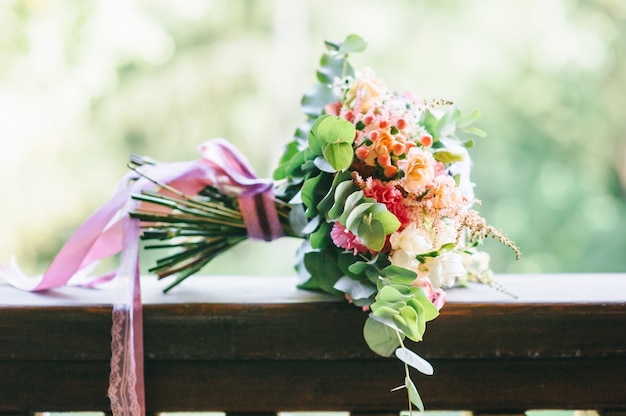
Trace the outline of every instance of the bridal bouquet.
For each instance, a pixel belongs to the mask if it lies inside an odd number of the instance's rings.
[[[174,249],[150,270],[160,277],[175,277],[166,291],[198,271],[214,257],[250,237],[270,240],[283,236],[303,239],[294,263],[303,288],[338,294],[369,313],[364,329],[364,338],[371,350],[386,357],[394,354],[405,364],[406,376],[402,388],[407,388],[409,401],[423,411],[423,404],[408,371],[408,365],[430,375],[433,367],[404,346],[404,340],[421,341],[428,321],[436,318],[445,301],[445,288],[472,280],[494,285],[488,255],[477,248],[483,239],[491,235],[519,254],[517,246],[498,230],[488,224],[472,206],[477,204],[470,179],[471,160],[468,151],[474,139],[485,134],[471,125],[479,116],[478,110],[465,115],[449,101],[427,101],[407,93],[394,93],[372,69],[354,70],[348,55],[365,50],[366,42],[354,34],[341,43],[326,42],[326,50],[321,59],[314,88],[302,98],[302,109],[308,118],[287,146],[271,181],[252,181],[253,174],[238,151],[223,140],[207,142],[201,149],[205,160],[239,161],[219,169],[209,183],[193,195],[149,177],[142,168],[155,162],[135,156],[130,167],[159,186],[159,192],[145,191],[132,197],[142,203],[130,215],[142,222],[142,239],[158,241],[146,249]]]

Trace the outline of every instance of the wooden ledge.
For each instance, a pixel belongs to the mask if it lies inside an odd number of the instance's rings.
[[[404,394],[388,392],[402,382],[403,370],[398,360],[379,357],[369,351],[361,335],[366,313],[338,298],[297,289],[294,277],[202,277],[197,275],[166,295],[160,293],[165,284],[151,277],[143,278],[146,391],[149,409],[156,411],[210,410],[240,412],[272,412],[282,410],[396,411],[406,407]],[[410,346],[435,366],[434,377],[414,376],[428,409],[498,411],[554,408],[571,409],[626,410],[626,274],[560,274],[556,275],[502,275],[497,279],[518,298],[514,299],[482,285],[450,290],[440,317],[429,324],[424,341]],[[110,348],[111,305],[115,294],[113,284],[101,289],[64,288],[44,293],[24,293],[0,282],[0,412],[107,410],[106,394]]]

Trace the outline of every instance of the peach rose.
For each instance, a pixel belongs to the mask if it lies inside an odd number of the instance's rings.
[[[425,186],[432,182],[435,177],[435,168],[436,162],[431,153],[425,151],[418,147],[414,147],[409,150],[406,158],[397,162],[398,166],[405,174],[404,178],[401,180],[401,184],[407,192],[418,193]]]
[[[345,100],[346,105],[351,108],[357,113],[366,114],[387,91],[383,80],[376,77],[374,71],[366,67],[362,72],[361,76],[355,80],[355,82],[347,92]]]

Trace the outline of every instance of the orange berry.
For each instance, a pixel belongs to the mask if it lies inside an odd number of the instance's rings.
[[[384,168],[384,174],[387,178],[391,178],[397,173],[397,169],[398,170],[396,166],[391,165]]]
[[[379,164],[384,167],[388,167],[391,166],[391,158],[389,154],[380,154],[377,159]]]
[[[365,147],[358,147],[355,151],[355,155],[361,160],[365,160],[369,155],[369,149]]]
[[[406,151],[406,147],[404,143],[396,141],[393,145],[392,148],[393,153],[396,155],[400,155],[404,153]]]
[[[429,147],[432,145],[433,141],[433,140],[432,136],[428,135],[426,135],[421,137],[420,142],[424,147]]]

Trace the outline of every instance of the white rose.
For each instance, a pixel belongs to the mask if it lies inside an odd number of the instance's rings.
[[[402,250],[395,250],[389,258],[391,264],[397,266],[405,268],[413,271],[417,273],[420,264],[418,260],[412,255]]]
[[[393,233],[390,237],[390,242],[393,250],[400,250],[405,252],[414,257],[418,254],[424,253],[430,251],[432,247],[432,245],[421,231],[417,229],[416,224],[412,223],[400,232]]]
[[[437,257],[426,259],[426,264],[429,268],[428,276],[435,290],[441,287],[451,287],[455,282],[457,277],[463,277],[467,273],[463,265],[462,258],[459,254],[455,253],[446,252]]]

